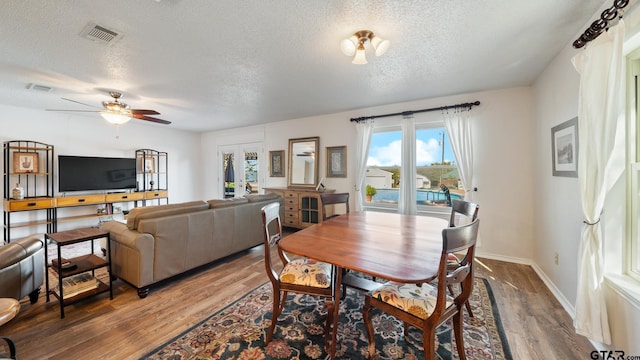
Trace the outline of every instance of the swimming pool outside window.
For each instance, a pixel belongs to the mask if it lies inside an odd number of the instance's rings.
[[[464,188],[459,178],[458,170],[447,133],[441,122],[430,126],[416,126],[414,142],[416,151],[415,158],[415,180],[416,201],[418,208],[431,207],[445,207],[450,206],[450,200],[464,197]],[[402,133],[399,126],[375,129],[372,135],[369,149],[365,179],[365,185],[369,185],[376,189],[375,194],[368,199],[364,204],[366,208],[379,207],[393,207],[397,208],[399,200],[401,177],[408,173],[401,166]]]

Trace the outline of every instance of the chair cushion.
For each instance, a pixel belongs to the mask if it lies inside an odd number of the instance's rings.
[[[18,300],[11,298],[0,298],[0,325],[4,324],[15,317],[18,313],[20,309],[20,304]]]
[[[436,304],[437,287],[425,283],[421,285],[415,284],[409,284],[389,282],[372,291],[371,296],[388,304],[422,319],[426,319],[432,314]],[[448,307],[453,303],[453,299],[448,294],[446,297],[446,307]]]
[[[455,265],[460,265],[460,261],[456,255],[452,254],[448,254],[447,257],[447,264],[448,266]]]
[[[310,259],[297,259],[288,263],[283,269],[280,274],[280,281],[285,283],[308,286],[320,288],[328,288],[331,283],[332,266],[326,263],[320,262]]]

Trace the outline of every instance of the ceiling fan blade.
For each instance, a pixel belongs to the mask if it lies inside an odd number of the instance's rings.
[[[131,113],[135,115],[160,115],[160,113],[154,110],[138,109],[130,109]]]
[[[60,109],[44,109],[47,111],[53,111],[70,112],[100,112],[100,110],[78,110]]]
[[[132,114],[134,119],[144,120],[157,123],[164,124],[171,124],[171,122],[169,121],[164,120],[148,116],[144,115],[134,114]]]
[[[103,108],[99,107],[92,105],[84,103],[74,100],[62,97],[64,98],[61,99],[68,101],[83,105],[95,108],[101,109]]]

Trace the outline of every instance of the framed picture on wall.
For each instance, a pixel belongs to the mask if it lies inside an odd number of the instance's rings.
[[[269,151],[270,165],[270,177],[285,177],[285,150],[279,150],[277,151]]]
[[[13,152],[13,172],[17,174],[37,173],[39,169],[38,158],[38,153],[34,152]]]
[[[346,146],[338,146],[334,147],[327,147],[327,163],[326,165],[327,177],[347,177],[347,171]]]
[[[143,161],[143,166],[144,172],[149,173],[154,173],[155,171],[155,158],[153,157],[145,157]]]
[[[576,117],[556,126],[551,129],[552,143],[552,175],[566,177],[578,177],[578,151],[579,147],[578,134],[578,126],[577,117]]]

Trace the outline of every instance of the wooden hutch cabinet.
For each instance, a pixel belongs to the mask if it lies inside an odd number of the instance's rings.
[[[313,189],[279,188],[265,188],[265,192],[270,193],[275,193],[283,197],[284,201],[284,217],[282,220],[284,226],[301,229],[322,222],[323,214],[322,200],[320,195],[322,192]],[[333,190],[326,189],[323,192],[333,192]]]

